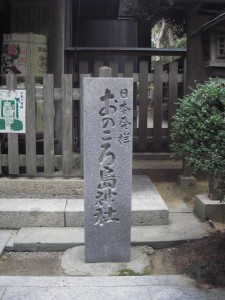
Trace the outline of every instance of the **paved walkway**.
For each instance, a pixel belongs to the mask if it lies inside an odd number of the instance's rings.
[[[11,277],[4,276],[0,277],[0,300],[69,300],[91,300],[95,299],[102,300],[225,300],[225,289],[215,288],[209,290],[205,290],[198,287],[195,282],[188,278],[183,276],[172,276],[150,276],[128,277],[25,277]]]

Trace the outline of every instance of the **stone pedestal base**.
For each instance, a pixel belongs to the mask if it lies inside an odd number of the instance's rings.
[[[197,216],[203,221],[209,219],[216,222],[224,222],[225,216],[225,204],[218,200],[213,200],[209,199],[208,195],[196,195],[194,206],[193,210],[196,216]]]
[[[179,175],[178,177],[178,181],[179,185],[183,188],[188,188],[188,187],[196,185],[196,178],[192,176],[186,177],[188,176]]]

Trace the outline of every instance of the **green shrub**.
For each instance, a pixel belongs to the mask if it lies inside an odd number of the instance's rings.
[[[224,195],[225,181],[225,80],[220,78],[213,78],[202,84],[198,84],[196,88],[188,95],[183,98],[178,100],[178,108],[174,117],[171,134],[172,143],[171,146],[171,150],[177,155],[183,155],[185,159],[186,164],[192,168],[193,172],[203,173],[208,174],[218,179]]]

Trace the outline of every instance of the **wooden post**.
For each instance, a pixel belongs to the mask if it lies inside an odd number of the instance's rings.
[[[171,127],[172,123],[172,119],[174,115],[176,110],[176,106],[175,101],[177,100],[178,94],[178,63],[174,61],[169,64],[169,89],[168,108],[168,136],[170,141]]]
[[[44,171],[46,176],[53,174],[54,170],[54,108],[53,97],[54,93],[53,76],[48,74],[44,76],[43,101],[43,107],[44,115],[43,113],[44,123]]]
[[[16,133],[9,133],[8,136],[8,164],[9,174],[12,175],[18,175],[19,173],[19,153],[18,138],[18,134]],[[15,90],[17,86],[17,80],[16,76],[12,74],[7,74],[6,77],[7,89],[11,90]]]
[[[137,128],[137,85],[133,83],[133,128]],[[125,62],[124,71],[124,77],[131,78],[133,78],[134,68],[134,63],[131,61],[127,61]]]
[[[110,61],[109,63],[109,67],[112,69],[112,77],[118,77],[118,62],[114,61]]]
[[[36,173],[36,135],[35,126],[36,128],[35,119],[35,81],[34,76],[28,75],[27,74],[25,83],[26,89],[26,174],[29,176],[34,176]]]
[[[103,62],[101,61],[95,61],[94,64],[94,77],[98,77],[100,72],[100,68],[103,66]]]
[[[63,175],[70,175],[72,172],[72,74],[70,75],[63,75],[62,82],[62,165]]]
[[[64,74],[64,63],[65,65],[64,57],[65,35],[65,4],[67,0],[51,0],[51,30],[50,37],[51,35],[50,44],[49,67],[49,73],[54,73],[54,83],[56,88],[60,88],[62,83],[62,74]],[[54,134],[57,141],[55,152],[56,150],[56,154],[60,154],[62,150],[62,134],[61,130],[62,114],[62,110],[61,101],[55,102],[55,117]]]
[[[79,61],[79,74],[88,74],[88,61]]]
[[[148,110],[147,112],[148,106],[148,62],[146,61],[141,61],[140,64],[140,85],[139,106],[139,130],[138,149],[141,151],[147,151],[147,116]]]
[[[80,165],[81,175],[83,178],[84,174],[84,152],[83,148],[84,144],[83,129],[83,78],[86,77],[90,77],[90,74],[81,74],[80,77]]]
[[[154,82],[154,101],[153,122],[153,150],[155,151],[159,151],[161,150],[162,138],[162,110],[163,90],[163,63],[161,62],[157,62],[155,63]]]
[[[72,46],[73,28],[72,23],[72,19],[73,9],[72,0],[66,0],[65,3],[65,41],[64,43],[65,47],[70,47]],[[65,57],[65,66],[64,70],[66,74],[73,74],[74,72],[74,68],[73,70],[74,64],[74,55],[75,54],[71,53],[66,56]]]

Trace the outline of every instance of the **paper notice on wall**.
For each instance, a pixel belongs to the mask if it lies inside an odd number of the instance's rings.
[[[26,131],[26,90],[16,90],[12,91],[8,90],[0,90],[0,133],[25,133]]]

